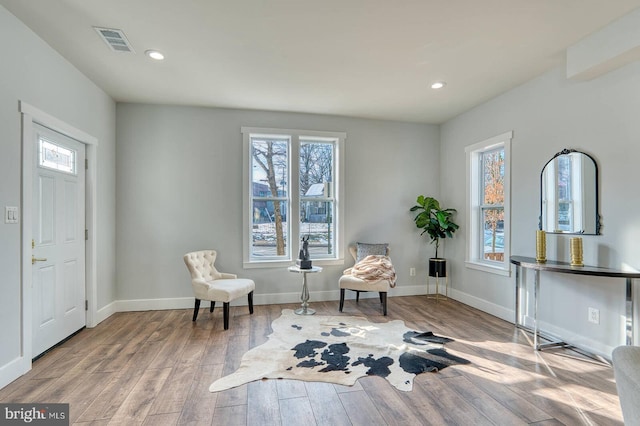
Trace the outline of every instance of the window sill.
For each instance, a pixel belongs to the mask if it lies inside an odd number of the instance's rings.
[[[511,276],[511,272],[509,264],[501,264],[493,265],[486,263],[475,261],[470,261],[465,261],[465,266],[470,269],[480,270],[481,271],[495,274],[509,277]]]
[[[243,262],[243,268],[246,269],[269,268],[286,268],[295,264],[295,260],[292,261],[290,260],[283,261],[279,260],[273,261],[263,261]],[[340,265],[344,265],[344,258],[340,259],[322,259],[324,260],[316,259],[311,259],[314,266],[323,266]]]

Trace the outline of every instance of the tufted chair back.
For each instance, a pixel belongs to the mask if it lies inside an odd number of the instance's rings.
[[[185,254],[183,258],[193,280],[202,279],[206,281],[210,281],[220,279],[222,278],[222,273],[218,272],[214,265],[218,253],[214,250],[203,250],[201,251],[192,252]]]

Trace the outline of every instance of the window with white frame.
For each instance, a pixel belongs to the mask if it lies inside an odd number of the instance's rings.
[[[77,175],[77,166],[76,164],[77,152],[68,148],[59,145],[41,136],[38,141],[38,151],[39,166],[56,170],[62,172]]]
[[[510,213],[510,146],[513,132],[508,132],[470,146],[465,149],[467,161],[467,192],[468,196],[467,221],[467,239],[468,243],[466,265],[472,268],[508,275],[509,271]]]
[[[307,235],[310,258],[316,264],[340,263],[342,256],[342,219],[344,210],[341,204],[343,165],[341,154],[346,137],[345,133],[255,128],[242,127],[245,169],[244,178],[244,267],[258,267],[290,265],[298,256],[301,238]]]

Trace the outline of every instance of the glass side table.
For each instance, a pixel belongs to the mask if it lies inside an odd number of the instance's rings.
[[[318,273],[322,271],[321,267],[314,266],[310,269],[301,269],[296,265],[288,267],[288,272],[299,273],[303,275],[302,287],[301,302],[302,300],[301,308],[296,309],[294,312],[299,315],[311,315],[315,314],[315,310],[308,308],[309,292],[307,282],[307,273]]]

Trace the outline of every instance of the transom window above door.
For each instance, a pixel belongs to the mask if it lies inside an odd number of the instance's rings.
[[[77,153],[73,150],[59,145],[42,137],[40,137],[38,141],[38,157],[40,166],[51,169],[76,175],[77,173],[77,168],[76,161]]]

